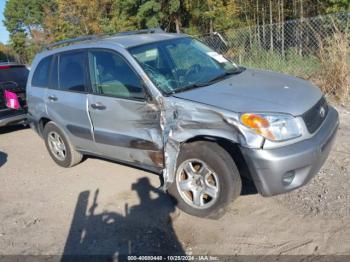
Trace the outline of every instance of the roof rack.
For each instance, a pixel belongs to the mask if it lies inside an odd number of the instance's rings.
[[[153,28],[151,29],[146,29],[129,31],[121,32],[115,34],[99,35],[92,35],[84,36],[73,38],[68,39],[49,44],[44,47],[44,50],[49,50],[54,48],[55,47],[63,45],[67,45],[79,42],[89,41],[98,39],[102,38],[118,36],[123,36],[141,34],[163,33],[165,32],[160,28]]]
[[[122,32],[112,35],[115,36],[123,36],[139,34],[145,34],[160,33],[164,33],[164,31],[160,28],[153,28],[149,29],[135,30]]]
[[[68,39],[60,41],[50,44],[46,45],[44,49],[45,50],[49,50],[54,48],[55,47],[63,45],[70,44],[78,42],[88,41],[93,40],[98,38],[99,37],[94,35],[90,35],[88,36],[84,36],[73,38]]]

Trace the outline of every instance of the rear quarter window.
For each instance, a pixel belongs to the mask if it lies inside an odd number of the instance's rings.
[[[38,65],[35,70],[32,80],[32,86],[38,87],[47,88],[49,83],[49,76],[50,68],[52,60],[52,56],[51,56],[43,59]]]
[[[59,58],[59,65],[58,72],[59,86],[60,90],[64,91],[85,92],[86,90],[86,69],[87,53],[79,51],[75,52],[65,53],[61,54]]]

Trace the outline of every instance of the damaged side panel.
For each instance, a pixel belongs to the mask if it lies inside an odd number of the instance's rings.
[[[164,97],[160,95],[152,101],[134,101],[89,95],[90,104],[99,102],[106,105],[106,110],[100,111],[93,110],[89,111],[93,125],[93,134],[96,145],[101,154],[111,158],[143,166],[147,169],[151,166],[163,171],[164,190],[174,181],[177,164],[176,161],[182,144],[192,138],[199,136],[207,136],[223,138],[230,141],[257,148],[262,146],[263,140],[253,136],[249,139],[249,132],[244,132],[238,122],[238,114],[209,106],[173,97]]]
[[[245,145],[258,148],[262,146],[263,140],[256,137],[258,136],[247,137],[246,133],[238,123],[238,114],[215,108],[202,104],[196,103],[186,100],[179,99],[172,97],[160,97],[158,99],[161,109],[161,120],[162,135],[164,146],[164,163],[165,165],[163,170],[164,188],[165,190],[174,180],[177,165],[176,160],[180,151],[181,144],[197,136],[209,136],[222,138]]]
[[[90,104],[95,103],[100,103],[106,106],[104,110],[89,110],[93,127],[94,139],[99,152],[104,155],[110,158],[136,164],[147,167],[157,167],[160,171],[163,167],[163,148],[162,135],[160,125],[160,112],[158,106],[144,101],[140,101],[99,96],[89,95]]]

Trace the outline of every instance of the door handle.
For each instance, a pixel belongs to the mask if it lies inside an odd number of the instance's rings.
[[[96,110],[105,110],[106,108],[106,106],[99,102],[98,102],[94,104],[91,104],[91,108],[95,109]]]
[[[55,96],[50,95],[49,97],[48,95],[48,100],[52,101],[56,101],[59,99]]]

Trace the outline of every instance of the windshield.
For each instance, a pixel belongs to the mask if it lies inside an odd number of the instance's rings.
[[[192,38],[186,37],[139,46],[129,49],[130,52],[142,67],[146,73],[157,87],[167,94],[171,94],[189,89],[206,85],[219,80],[227,75],[238,72],[239,68],[234,64],[204,44]]]

